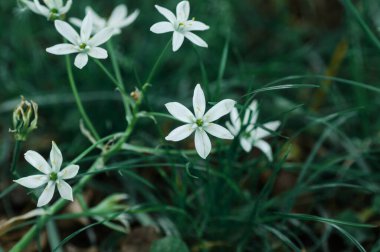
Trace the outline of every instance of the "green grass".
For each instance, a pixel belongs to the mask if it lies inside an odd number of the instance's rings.
[[[45,19],[28,11],[20,11],[18,1],[0,1],[0,82],[2,88],[0,92],[0,222],[34,209],[36,204],[34,194],[12,183],[11,164],[15,141],[10,133],[12,112],[21,94],[39,104],[39,126],[20,147],[21,154],[32,148],[48,157],[51,140],[56,141],[63,153],[66,164],[75,163],[80,165],[80,174],[70,182],[78,195],[76,203],[83,211],[62,211],[68,202],[55,198],[48,210],[51,214],[18,223],[0,237],[0,250],[24,251],[24,245],[31,244],[42,250],[65,251],[66,246],[85,247],[93,246],[105,251],[118,251],[131,240],[148,239],[152,252],[163,251],[379,251],[380,172],[378,168],[380,148],[379,91],[380,38],[377,27],[380,5],[377,0],[349,1],[231,1],[225,0],[191,1],[191,16],[210,25],[211,29],[198,34],[208,42],[209,49],[194,47],[187,40],[177,53],[164,49],[171,38],[170,34],[156,35],[149,31],[150,26],[163,18],[154,8],[154,3],[174,10],[177,1],[143,1],[131,0],[126,3],[131,13],[137,7],[141,12],[137,20],[106,45],[111,59],[90,62],[83,70],[73,69],[71,82],[67,74],[67,66],[72,66],[73,57],[65,58],[46,53],[45,48],[60,43],[61,37]],[[268,138],[274,152],[274,161],[270,162],[256,149],[248,154],[243,151],[238,140],[222,141],[212,137],[213,151],[205,161],[195,153],[192,138],[176,143],[165,141],[164,137],[178,124],[166,111],[164,104],[175,100],[191,107],[192,93],[196,83],[201,83],[209,102],[208,107],[225,98],[235,99],[242,113],[253,99],[258,100],[260,109],[259,125],[275,120],[281,120],[281,127]],[[69,16],[83,17],[85,6],[90,5],[105,16],[121,1],[83,1],[75,1]],[[21,155],[16,155],[16,171],[20,177],[35,172]],[[128,94],[137,88],[144,91],[144,100],[135,106]],[[85,112],[89,118],[82,123],[96,139],[91,143],[80,129],[80,120]],[[83,104],[83,112],[79,112],[71,88],[74,80]],[[160,233],[150,241],[147,232],[136,234],[139,228],[154,226]],[[128,200],[110,201],[108,196],[121,193],[129,195]],[[127,216],[128,227],[120,221],[119,216]],[[105,144],[111,147],[102,151],[97,147]]]

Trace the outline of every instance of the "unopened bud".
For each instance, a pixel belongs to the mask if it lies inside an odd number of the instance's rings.
[[[131,92],[130,95],[137,103],[141,98],[142,94],[140,90],[136,88],[135,87],[135,91]]]
[[[31,101],[27,101],[22,95],[21,98],[21,102],[16,108],[13,113],[13,128],[10,132],[14,133],[16,140],[21,141],[25,141],[29,133],[30,133],[37,128],[38,114],[38,106],[35,102]]]

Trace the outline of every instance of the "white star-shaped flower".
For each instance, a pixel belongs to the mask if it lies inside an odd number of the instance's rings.
[[[274,121],[266,123],[261,127],[254,127],[257,121],[258,115],[258,106],[256,101],[254,100],[250,105],[245,112],[243,120],[239,117],[238,109],[233,108],[230,115],[231,123],[227,122],[226,126],[234,136],[238,136],[240,132],[239,140],[242,147],[246,152],[250,152],[253,146],[258,148],[267,156],[268,160],[273,161],[272,149],[270,145],[265,141],[263,139],[271,134],[271,132],[276,131],[280,125],[280,121]]]
[[[72,0],[68,0],[65,5],[64,5],[62,0],[43,0],[43,1],[45,5],[42,5],[39,0],[35,0],[31,1],[27,0],[22,0],[22,1],[30,10],[39,15],[45,16],[48,20],[63,19],[65,15],[70,9],[72,4]]]
[[[77,174],[79,169],[79,165],[70,165],[66,167],[60,171],[61,166],[63,160],[61,152],[57,146],[53,141],[52,144],[52,148],[50,154],[50,159],[51,167],[48,163],[39,153],[30,150],[25,153],[25,157],[26,161],[43,174],[39,175],[34,175],[18,179],[18,180],[13,181],[25,187],[33,189],[41,186],[47,184],[45,188],[40,196],[38,200],[37,207],[43,206],[49,203],[54,195],[55,187],[57,186],[59,193],[61,197],[67,200],[73,201],[73,195],[71,186],[64,180],[74,178]]]
[[[63,55],[75,53],[79,53],[78,54],[75,59],[74,65],[80,69],[81,69],[87,64],[88,60],[88,56],[98,59],[104,59],[108,57],[108,53],[105,49],[98,47],[100,45],[108,41],[111,37],[113,33],[113,28],[106,28],[101,30],[91,37],[92,32],[93,28],[93,23],[91,15],[87,15],[84,19],[80,31],[80,35],[75,31],[71,25],[64,21],[56,20],[54,24],[58,32],[66,39],[71,43],[66,43],[60,44],[47,48],[46,51],[52,54],[59,55]]]
[[[121,33],[121,29],[128,26],[135,21],[139,14],[139,10],[135,10],[133,13],[128,16],[128,10],[126,5],[122,4],[116,7],[111,14],[108,20],[104,18],[99,16],[90,6],[86,7],[86,15],[91,15],[93,19],[93,25],[94,27],[93,32],[97,32],[105,28],[113,28],[113,35],[117,35]],[[70,18],[69,21],[75,25],[81,28],[82,20],[75,18]]]
[[[236,102],[230,99],[226,99],[221,101],[215,105],[205,114],[206,105],[205,96],[200,84],[197,84],[194,91],[193,100],[193,104],[194,114],[184,106],[177,102],[172,102],[165,104],[166,107],[171,115],[172,115],[177,119],[187,124],[179,127],[170,132],[170,133],[165,139],[169,141],[180,141],[188,137],[195,131],[195,147],[198,154],[204,159],[208,156],[211,151],[211,143],[207,133],[222,139],[233,139],[234,137],[227,129],[213,122],[225,115],[231,112]]]
[[[193,20],[188,20],[189,16],[190,9],[190,5],[188,1],[182,1],[177,4],[176,10],[176,16],[169,10],[165,8],[155,5],[156,9],[170,22],[165,21],[154,24],[149,30],[158,34],[170,32],[173,32],[172,44],[172,48],[174,52],[180,48],[183,43],[185,37],[189,40],[196,45],[203,47],[208,47],[207,43],[202,39],[190,31],[201,31],[209,29],[209,26],[201,22]]]

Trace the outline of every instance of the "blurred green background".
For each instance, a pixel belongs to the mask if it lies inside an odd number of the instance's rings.
[[[144,105],[143,109],[166,113],[164,104],[170,101],[178,101],[190,107],[193,88],[196,83],[208,84],[207,96],[212,103],[225,98],[233,98],[242,104],[254,96],[244,96],[274,81],[282,80],[275,84],[316,84],[319,88],[296,88],[262,92],[254,95],[259,100],[261,123],[273,120],[282,120],[281,133],[272,142],[277,157],[283,156],[291,145],[288,160],[271,165],[255,151],[251,156],[255,161],[242,157],[234,161],[234,171],[224,174],[236,182],[244,200],[232,199],[234,194],[226,189],[230,201],[221,203],[220,198],[226,194],[216,186],[226,182],[201,177],[201,181],[210,181],[203,189],[212,193],[210,203],[178,203],[173,195],[176,188],[166,188],[157,173],[141,175],[158,187],[157,191],[142,193],[140,185],[136,186],[128,178],[118,179],[118,183],[131,183],[122,188],[133,195],[136,202],[149,200],[147,193],[163,204],[180,206],[188,210],[195,220],[201,218],[206,230],[201,237],[192,234],[192,229],[187,230],[188,221],[169,215],[179,232],[193,251],[288,251],[288,246],[273,241],[276,235],[260,233],[260,228],[226,221],[227,217],[240,216],[256,202],[256,198],[277,167],[282,166],[268,200],[269,210],[306,213],[348,221],[379,224],[380,197],[378,197],[380,177],[379,163],[380,121],[378,117],[380,105],[379,91],[367,87],[380,88],[379,49],[342,2],[333,0],[207,0],[191,0],[191,16],[209,25],[211,30],[197,33],[209,44],[209,49],[195,48],[187,40],[177,53],[167,52],[151,84],[148,96],[151,105]],[[51,140],[56,140],[68,161],[79,153],[89,144],[79,130],[79,115],[70,90],[63,57],[47,54],[45,48],[60,43],[61,37],[46,19],[22,8],[20,2],[7,0],[0,3],[0,165],[3,178],[8,174],[13,140],[8,131],[11,126],[11,113],[22,95],[39,103],[39,128],[24,145],[24,150],[33,149],[48,153]],[[90,5],[102,16],[108,16],[117,4],[126,3],[130,13],[137,8],[141,11],[138,19],[113,40],[128,93],[142,86],[152,67],[171,36],[167,34],[157,35],[149,31],[150,26],[164,18],[154,9],[154,3],[174,10],[178,1],[112,1],[75,1],[68,16],[83,18],[85,6]],[[123,130],[125,126],[122,103],[113,85],[91,60],[83,70],[73,69],[80,93],[88,112],[102,136]],[[308,222],[301,225],[297,219],[285,224],[285,218],[273,225],[306,251],[356,251],[351,242],[324,226]],[[130,142],[143,146],[155,147],[169,144],[162,138],[176,125],[172,120],[160,119],[156,127],[151,120],[143,120]],[[352,1],[369,28],[379,39],[380,4],[378,0]],[[380,251],[379,234],[378,229],[347,228],[368,251]],[[118,190],[117,185],[101,187],[100,179],[91,186],[100,186],[105,194]],[[223,53],[228,47],[228,56],[223,77],[219,74]],[[203,220],[219,212],[224,221],[208,223]],[[312,180],[303,187],[293,187],[301,174],[304,181]],[[18,201],[12,203],[17,211],[25,211]],[[136,158],[135,154],[126,153],[116,161],[126,158]],[[360,82],[355,84],[330,78],[335,77]],[[191,148],[191,140],[177,145],[186,148]],[[248,174],[257,178],[247,183],[244,179]],[[297,204],[286,204],[294,195]],[[111,70],[111,61],[107,59],[103,63]],[[4,178],[2,188],[10,184]],[[185,173],[179,178],[190,180]],[[223,153],[213,159],[224,159]],[[20,159],[20,167],[27,165]],[[199,181],[192,186],[201,186]],[[208,216],[198,212],[203,210]]]

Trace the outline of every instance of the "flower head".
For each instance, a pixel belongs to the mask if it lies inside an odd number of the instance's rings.
[[[81,26],[80,35],[75,31],[71,25],[66,22],[58,20],[55,21],[55,26],[58,32],[66,39],[71,43],[66,43],[60,44],[47,48],[46,51],[52,54],[59,55],[63,55],[67,54],[78,53],[75,59],[74,65],[80,69],[81,69],[87,64],[88,60],[88,56],[99,59],[104,59],[108,57],[108,53],[105,49],[98,47],[100,45],[106,42],[111,38],[114,29],[106,28],[101,30],[91,37],[93,26],[92,15],[87,15],[84,19]]]
[[[73,201],[73,195],[71,186],[64,180],[74,178],[77,174],[79,169],[79,165],[70,165],[66,167],[60,171],[61,166],[63,160],[61,152],[57,146],[53,141],[52,144],[52,148],[50,154],[50,160],[51,166],[39,153],[30,150],[25,153],[25,157],[26,161],[43,174],[39,175],[34,175],[18,179],[18,180],[13,181],[25,187],[33,189],[46,185],[45,189],[43,191],[38,200],[37,207],[43,206],[49,203],[54,195],[55,187],[57,186],[59,193],[61,197],[67,200]]]
[[[116,7],[113,11],[108,19],[101,17],[90,7],[86,7],[86,15],[91,15],[93,19],[93,25],[94,27],[93,32],[95,33],[105,28],[113,28],[113,35],[117,35],[121,33],[121,29],[128,26],[135,21],[139,14],[139,10],[135,10],[133,13],[128,16],[128,10],[126,5],[122,4]],[[70,22],[79,27],[82,25],[82,20],[75,18],[69,18]]]
[[[32,11],[37,14],[44,16],[49,20],[64,19],[64,18],[66,14],[70,9],[72,4],[72,0],[67,0],[66,4],[64,6],[63,1],[64,0],[43,0],[43,1],[45,5],[42,5],[39,0],[35,0],[31,1],[27,0],[22,0],[23,3]]]
[[[188,20],[190,11],[190,5],[188,1],[182,1],[178,3],[176,10],[176,16],[169,10],[165,8],[155,5],[156,8],[168,21],[159,22],[153,25],[150,29],[153,32],[159,34],[169,32],[173,32],[172,44],[172,48],[174,52],[180,48],[183,43],[185,37],[195,44],[202,47],[208,47],[207,43],[202,39],[190,31],[201,31],[209,29],[210,27],[201,22],[193,20]]]
[[[211,143],[207,133],[219,138],[226,139],[233,139],[234,137],[227,129],[213,122],[230,112],[233,108],[236,102],[230,99],[226,99],[221,101],[215,105],[205,114],[206,104],[204,93],[199,83],[194,89],[193,104],[194,114],[184,106],[177,102],[172,102],[165,104],[166,107],[171,115],[186,124],[177,128],[170,132],[170,133],[165,139],[169,141],[180,141],[188,137],[195,131],[195,144],[196,150],[200,156],[204,159],[208,156],[211,151]]]
[[[35,102],[31,101],[27,101],[22,95],[21,98],[21,102],[16,108],[13,113],[13,125],[14,129],[10,130],[13,134],[14,132],[16,140],[21,141],[25,141],[27,137],[31,132],[37,128],[38,116],[38,106]]]
[[[226,126],[234,136],[238,136],[240,134],[239,140],[242,147],[246,152],[250,152],[253,146],[259,148],[267,157],[272,162],[273,158],[271,146],[262,138],[269,136],[271,132],[276,131],[280,125],[280,121],[274,121],[266,123],[261,127],[256,127],[255,123],[256,124],[258,116],[258,106],[256,101],[254,100],[249,106],[245,112],[243,120],[239,117],[239,114],[236,108],[233,108],[230,115],[231,122],[227,122]]]

